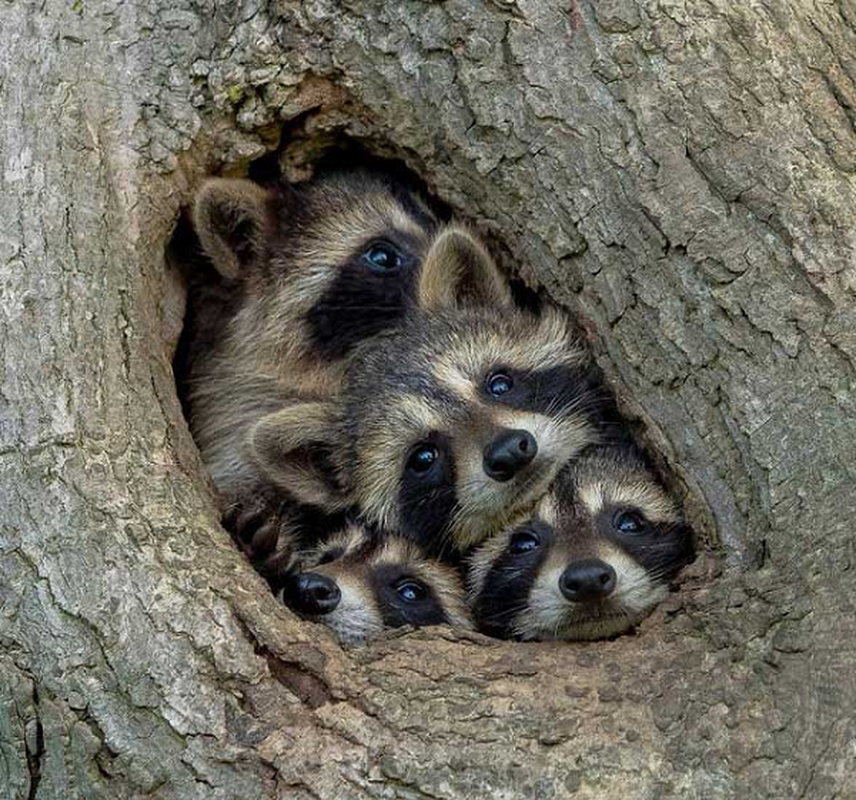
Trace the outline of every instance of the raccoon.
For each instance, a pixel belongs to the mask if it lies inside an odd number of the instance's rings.
[[[476,627],[492,636],[525,640],[587,640],[609,637],[626,631],[650,613],[666,597],[669,580],[693,558],[692,537],[679,512],[633,445],[622,444],[592,448],[575,462],[566,466],[530,517],[495,535],[474,551],[469,562],[468,595]]]
[[[252,434],[254,452],[273,474],[311,444],[328,449],[326,469],[305,468],[297,484],[318,502],[337,508],[345,499],[357,505],[370,522],[413,539],[434,555],[454,558],[526,512],[548,488],[562,466],[598,437],[599,409],[605,400],[587,353],[574,336],[568,317],[553,307],[537,317],[506,302],[449,305],[459,283],[477,283],[488,268],[475,266],[478,254],[471,248],[468,257],[453,258],[458,268],[443,280],[429,269],[420,279],[418,308],[407,315],[399,327],[354,350],[337,404],[296,404],[262,421]]]
[[[327,625],[343,644],[359,644],[389,628],[446,624],[461,628],[471,628],[462,580],[456,571],[426,556],[418,546],[406,539],[374,532],[362,524],[351,522],[338,534],[330,538],[314,551],[301,557],[303,571],[291,577],[279,593],[280,599],[293,610],[305,618]]]
[[[303,184],[265,189],[247,180],[213,179],[201,187],[193,207],[193,222],[202,247],[220,274],[214,286],[196,293],[190,339],[184,349],[185,393],[191,429],[230,519],[260,522],[266,517],[252,512],[259,503],[268,506],[268,518],[288,487],[271,485],[247,451],[247,434],[258,420],[296,399],[327,399],[337,394],[345,363],[354,346],[392,327],[415,302],[422,262],[443,260],[450,241],[463,236],[476,251],[483,247],[458,224],[441,220],[419,194],[376,173],[354,170],[331,174]],[[503,298],[508,291],[501,274],[487,258],[480,259],[493,271],[482,280]],[[299,492],[307,504],[316,501],[310,492]]]

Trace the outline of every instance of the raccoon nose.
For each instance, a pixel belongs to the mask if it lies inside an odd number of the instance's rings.
[[[312,573],[303,573],[297,579],[297,584],[294,599],[291,604],[298,613],[315,616],[330,613],[338,606],[341,598],[341,592],[336,583],[328,577]]]
[[[528,431],[518,429],[516,430],[505,430],[485,448],[483,456],[483,467],[486,474],[491,478],[499,482],[505,482],[514,477],[518,471],[533,461],[538,451],[538,446],[536,440]]]
[[[569,600],[576,602],[583,602],[601,599],[608,596],[614,590],[616,583],[616,575],[614,569],[608,564],[598,559],[586,559],[574,563],[567,567],[559,580],[559,587],[563,595]]]

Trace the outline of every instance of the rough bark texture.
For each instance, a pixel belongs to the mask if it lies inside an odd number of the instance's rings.
[[[382,0],[245,3],[21,0],[0,7],[0,297],[2,301],[0,426],[0,796],[5,798],[508,797],[856,798],[856,569],[853,536],[856,435],[856,15],[852,3],[706,0],[513,0],[386,3]],[[182,289],[162,255],[181,206],[206,170],[239,171],[276,144],[283,124],[291,144],[285,160],[296,171],[329,139],[346,134],[406,160],[446,199],[489,232],[526,277],[578,314],[611,384],[670,468],[700,534],[723,558],[705,557],[680,594],[636,636],[600,644],[518,645],[424,630],[348,653],[277,606],[222,532],[175,394],[169,347],[180,325]]]

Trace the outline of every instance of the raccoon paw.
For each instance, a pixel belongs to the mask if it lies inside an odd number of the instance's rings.
[[[230,531],[234,540],[260,575],[265,578],[276,592],[287,578],[296,568],[295,525],[294,515],[287,503],[264,494],[256,494],[232,504],[226,509],[222,521],[225,528]]]

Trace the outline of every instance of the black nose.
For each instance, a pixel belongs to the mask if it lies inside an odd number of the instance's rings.
[[[574,562],[566,568],[559,581],[559,586],[562,593],[567,599],[576,602],[583,602],[601,599],[609,595],[615,589],[616,581],[616,575],[614,569],[608,564],[598,559],[588,559]]]
[[[510,480],[522,468],[531,463],[537,454],[538,448],[536,440],[527,430],[505,430],[485,448],[483,460],[483,467],[486,474],[495,481],[504,482]]]
[[[341,599],[341,593],[335,581],[322,575],[311,573],[302,573],[297,578],[292,592],[287,592],[286,599],[288,603],[297,613],[312,616],[324,615],[333,611],[338,605]]]

